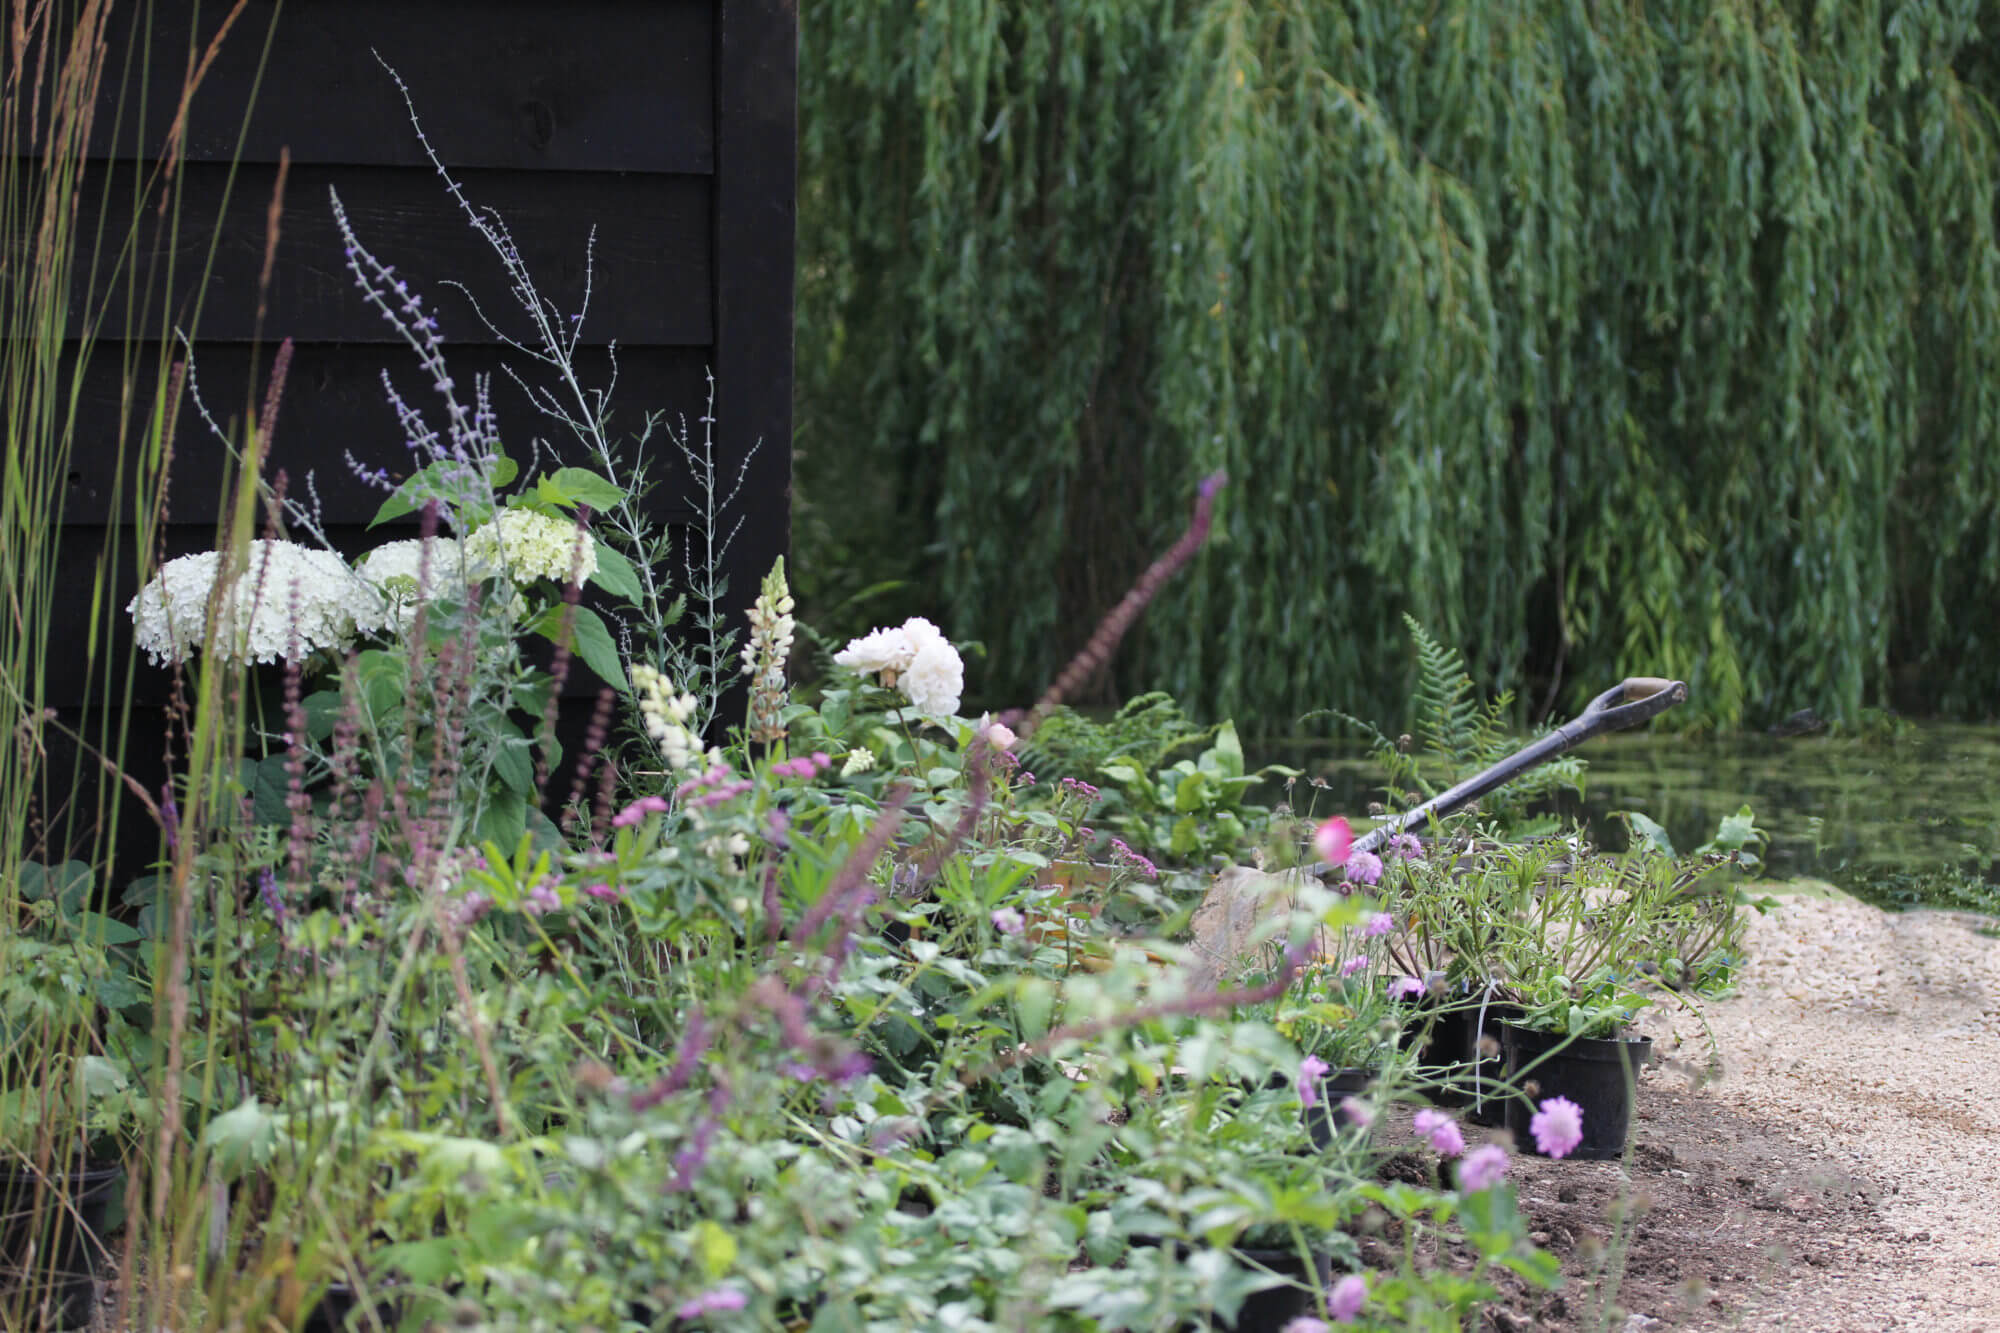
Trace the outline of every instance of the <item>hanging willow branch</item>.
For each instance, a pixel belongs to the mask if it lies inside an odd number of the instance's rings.
[[[1202,563],[1164,597],[1120,685],[1162,684],[1205,707],[1278,726],[1316,705],[1394,717],[1403,687],[1400,615],[1415,615],[1497,689],[1526,684],[1575,700],[1628,673],[1683,677],[1708,721],[1729,726],[1806,706],[1849,715],[1907,677],[1943,710],[1989,711],[2000,626],[2000,254],[1993,234],[2000,147],[1991,97],[1999,79],[1977,3],[1511,0],[1410,5],[1311,0],[929,1],[920,7],[810,0],[803,6],[800,390],[805,497],[829,506],[819,544],[859,566],[911,576],[957,635],[985,640],[995,693],[1019,697],[1060,663],[1180,518],[1178,497],[1209,470],[1238,477]]]

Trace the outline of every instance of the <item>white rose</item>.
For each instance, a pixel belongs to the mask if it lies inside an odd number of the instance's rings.
[[[915,648],[904,628],[879,628],[862,637],[853,639],[833,659],[836,664],[862,674],[885,672],[900,672],[908,668],[915,655]]]
[[[995,722],[986,728],[984,734],[988,743],[993,749],[1002,751],[1009,750],[1017,738],[1015,733],[1003,724]]]
[[[946,717],[956,713],[963,690],[964,672],[962,660],[954,647],[941,637],[921,648],[899,679],[899,685],[915,707],[927,716]]]

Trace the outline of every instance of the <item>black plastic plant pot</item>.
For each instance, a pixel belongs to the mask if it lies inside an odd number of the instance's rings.
[[[1506,1123],[1520,1152],[1540,1155],[1529,1127],[1540,1102],[1560,1096],[1576,1104],[1582,1111],[1582,1140],[1568,1156],[1577,1160],[1612,1160],[1623,1156],[1639,1072],[1650,1055],[1651,1038],[1585,1039],[1509,1025],[1502,1030],[1509,1077],[1517,1086],[1532,1085],[1533,1093],[1518,1093],[1506,1102]]]
[[[301,1328],[301,1333],[344,1333],[351,1328],[369,1328],[373,1325],[365,1319],[354,1323],[354,1313],[360,1306],[359,1298],[351,1285],[337,1281],[330,1285],[308,1314]],[[373,1307],[376,1318],[385,1328],[396,1328],[403,1316],[399,1303],[391,1299],[378,1299]]]
[[[1240,1261],[1266,1270],[1288,1280],[1288,1284],[1268,1288],[1251,1295],[1242,1304],[1233,1320],[1217,1318],[1209,1327],[1229,1333],[1281,1333],[1287,1324],[1301,1316],[1321,1314],[1318,1293],[1328,1291],[1333,1280],[1331,1255],[1313,1252],[1310,1266],[1297,1250],[1239,1247],[1233,1252]],[[1134,1246],[1158,1246],[1159,1238],[1133,1235],[1129,1242]],[[1174,1243],[1176,1256],[1185,1263],[1193,1251],[1184,1241]]]
[[[1322,1077],[1318,1082],[1318,1099],[1305,1113],[1307,1128],[1315,1149],[1323,1152],[1332,1144],[1341,1131],[1358,1123],[1340,1106],[1345,1099],[1365,1094],[1379,1074],[1378,1069],[1347,1067]]]
[[[1296,1285],[1278,1286],[1254,1293],[1244,1301],[1234,1320],[1217,1320],[1214,1327],[1234,1333],[1280,1333],[1290,1322],[1302,1316],[1320,1314],[1318,1293],[1328,1290],[1332,1281],[1331,1256],[1314,1253],[1310,1269],[1297,1251],[1244,1248],[1236,1251],[1238,1257],[1286,1278]]]
[[[0,1293],[0,1311],[21,1311],[28,1316],[27,1328],[67,1329],[87,1327],[93,1322],[98,1261],[106,1252],[110,1217],[125,1178],[122,1166],[83,1166],[71,1171],[50,1173],[37,1201],[38,1176],[32,1167],[11,1163],[0,1165]]]

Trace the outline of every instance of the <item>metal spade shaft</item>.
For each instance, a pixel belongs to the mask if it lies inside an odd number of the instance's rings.
[[[1595,698],[1580,715],[1500,762],[1354,840],[1350,852],[1375,852],[1393,836],[1456,812],[1486,794],[1596,735],[1646,722],[1688,697],[1686,683],[1650,677],[1629,678]],[[1311,872],[1322,878],[1336,868],[1326,862],[1317,862]]]

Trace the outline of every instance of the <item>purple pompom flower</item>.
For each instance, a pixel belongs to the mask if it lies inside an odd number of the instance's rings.
[[[1543,1100],[1530,1122],[1530,1132],[1540,1153],[1559,1160],[1572,1152],[1582,1140],[1582,1110],[1574,1101],[1557,1096]]]

